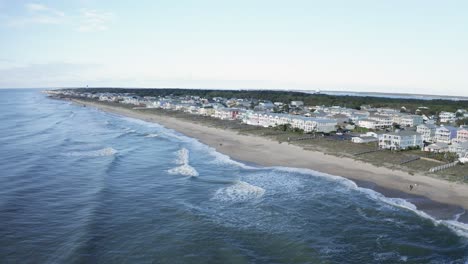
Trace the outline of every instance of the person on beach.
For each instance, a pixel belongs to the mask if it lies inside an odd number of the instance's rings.
[[[411,184],[409,186],[411,192],[413,188],[413,185]]]

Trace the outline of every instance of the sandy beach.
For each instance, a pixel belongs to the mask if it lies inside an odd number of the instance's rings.
[[[75,101],[81,104],[89,106],[105,111],[160,124],[168,128],[173,129],[190,137],[198,139],[199,141],[236,160],[253,163],[263,166],[279,166],[310,169],[328,174],[341,176],[356,181],[359,185],[377,190],[390,197],[412,198],[416,201],[425,197],[435,202],[440,209],[440,203],[456,208],[461,207],[468,210],[468,185],[464,184],[451,182],[419,174],[410,175],[409,173],[377,166],[348,158],[334,156],[315,151],[305,150],[301,147],[289,144],[285,142],[280,143],[264,137],[239,134],[235,131],[211,127],[167,116],[148,114],[143,112],[86,101]],[[421,202],[417,207],[424,207],[425,202]],[[416,187],[412,190],[408,189],[410,184]]]

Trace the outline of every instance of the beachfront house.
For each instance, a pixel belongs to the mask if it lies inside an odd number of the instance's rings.
[[[354,143],[362,144],[365,143],[377,142],[379,139],[375,137],[371,136],[361,136],[363,135],[356,137],[352,137],[351,140]]]
[[[449,151],[455,153],[460,157],[466,157],[468,154],[468,140],[467,142],[455,143],[449,145]]]
[[[442,126],[437,128],[436,127],[435,138],[435,142],[451,143],[452,139],[456,138],[457,136],[457,134],[458,128],[450,126]]]
[[[437,142],[429,145],[425,147],[424,146],[424,151],[429,152],[439,153],[448,152],[449,150],[449,145],[446,143],[441,142]]]
[[[384,133],[379,136],[379,148],[383,149],[398,150],[411,148],[418,147],[423,147],[423,142],[421,134],[413,131],[398,131],[394,132]]]
[[[328,133],[334,131],[336,131],[336,127],[337,123],[336,120],[330,119],[326,119],[312,118],[301,116],[295,116],[291,117],[291,126],[294,128],[302,129],[305,133],[312,132],[319,132]]]
[[[215,112],[215,109],[210,106],[208,107],[200,107],[198,110],[198,114],[204,116],[214,116]]]
[[[235,108],[219,108],[214,110],[214,117],[217,118],[224,120],[236,120],[239,113],[239,109]]]
[[[421,134],[424,141],[427,142],[433,142],[434,140],[436,130],[437,126],[432,124],[421,124],[417,126],[416,132],[420,133]]]

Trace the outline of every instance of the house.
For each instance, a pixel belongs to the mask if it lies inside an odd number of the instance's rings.
[[[449,146],[449,151],[455,153],[460,157],[466,157],[468,154],[468,140],[467,142],[455,143]]]
[[[458,130],[457,133],[456,141],[460,143],[460,142],[464,142],[468,141],[468,129],[466,128],[462,128]]]
[[[422,136],[424,141],[427,142],[433,142],[434,139],[437,126],[432,124],[422,124],[417,126],[416,132],[420,133]]]
[[[437,128],[436,127],[435,138],[435,142],[438,142],[451,143],[452,139],[456,138],[457,136],[457,134],[458,128],[457,128],[450,126],[442,126]]]
[[[295,117],[291,117],[291,126],[294,128],[302,129],[305,133],[312,132],[319,132],[328,133],[334,131],[336,131],[336,127],[337,123],[336,120],[330,119],[311,118],[307,117],[299,116],[293,116]]]
[[[421,134],[411,131],[398,131],[394,132],[384,133],[379,136],[379,148],[384,149],[398,150],[403,149],[407,149],[411,147],[423,147],[423,142]]]
[[[375,142],[379,141],[379,139],[375,137],[369,136],[362,136],[362,135],[358,137],[352,137],[351,140],[354,143],[359,143],[359,144]]]
[[[239,114],[239,109],[235,108],[217,108],[219,109],[215,109],[214,116],[216,118],[218,118],[224,120],[233,120],[237,119],[237,115]]]
[[[404,115],[400,117],[399,123],[401,126],[412,127],[417,126],[423,124],[423,117],[419,115]]]
[[[290,105],[292,105],[290,106],[294,108],[296,107],[300,107],[304,106],[304,105],[303,101],[291,101]]]
[[[425,147],[424,146],[424,151],[438,153],[448,152],[449,150],[449,146],[447,143],[437,142],[439,143],[434,143],[429,145]]]
[[[374,132],[368,132],[364,134],[359,135],[361,136],[359,137],[371,137],[378,138],[378,134]]]
[[[451,112],[447,112],[441,111],[439,115],[439,119],[441,123],[450,123],[455,121],[456,119],[456,113]]]
[[[375,129],[382,129],[392,127],[393,123],[393,117],[388,115],[376,114],[371,114],[368,118],[368,119],[376,121],[375,125]]]
[[[199,107],[198,113],[199,115],[206,116],[214,116],[215,112],[215,109],[211,107],[201,107],[200,109]]]
[[[377,123],[377,121],[368,119],[357,120],[359,121],[357,123],[359,127],[361,127],[369,129],[376,129]]]

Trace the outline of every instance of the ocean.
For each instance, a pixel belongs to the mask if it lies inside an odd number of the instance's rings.
[[[402,199],[388,198],[372,190],[361,188],[350,180],[309,170],[279,167],[261,167],[236,161],[193,139],[159,125],[107,113],[47,97],[34,89],[0,90],[0,263],[462,263],[468,263],[468,225],[455,221],[466,212],[458,212],[452,219],[438,220],[416,209],[414,205]]]

